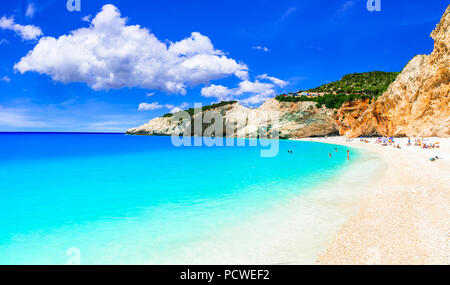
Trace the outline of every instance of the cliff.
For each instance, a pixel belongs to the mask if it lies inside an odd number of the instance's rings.
[[[345,134],[350,137],[375,135],[396,136],[429,136],[450,137],[450,33],[450,6],[448,6],[440,22],[431,34],[434,41],[434,51],[429,55],[419,55],[413,58],[386,91],[377,101],[372,104],[349,126]]]
[[[347,102],[342,105],[336,112],[334,118],[338,126],[340,135],[344,135],[351,130],[352,126],[354,126],[362,114],[369,108],[370,104],[369,100],[367,99],[365,100],[356,100],[351,102]]]
[[[280,132],[280,138],[323,136],[337,134],[353,137],[378,135],[385,136],[429,136],[450,137],[450,6],[448,6],[440,22],[431,34],[434,41],[434,49],[430,55],[418,55],[408,63],[400,74],[394,73],[374,72],[346,75],[339,81],[330,83],[310,90],[332,93],[317,98],[281,95],[267,101],[257,109],[247,108],[235,102],[201,112],[204,117],[208,112],[217,111],[223,116],[224,131],[214,136],[226,136],[225,127],[235,123],[233,137],[259,137],[272,134],[273,123],[268,120],[269,114],[276,112],[280,119],[277,128]],[[180,123],[169,116],[154,119],[139,127],[128,130],[127,134],[144,135],[172,135]],[[201,136],[209,124],[202,123],[201,133],[196,133],[192,127],[197,115],[183,128],[191,130],[191,135]],[[372,94],[379,94],[388,88],[376,101]]]
[[[313,102],[300,102],[294,103],[284,102],[280,102],[275,99],[269,99],[258,108],[254,109],[245,107],[237,103],[230,104],[196,114],[192,118],[184,127],[180,122],[172,117],[158,117],[139,127],[128,130],[126,134],[139,135],[171,135],[176,131],[178,126],[183,130],[189,130],[192,135],[201,136],[211,124],[202,123],[201,134],[195,132],[194,123],[197,116],[208,116],[208,113],[215,112],[222,114],[223,133],[213,135],[218,136],[227,136],[226,126],[230,126],[235,130],[228,136],[237,137],[261,137],[271,135],[274,127],[278,129],[280,138],[322,136],[334,134],[338,134],[338,127],[333,118],[333,110],[325,108],[317,108]],[[270,115],[276,113],[280,119],[275,127]]]

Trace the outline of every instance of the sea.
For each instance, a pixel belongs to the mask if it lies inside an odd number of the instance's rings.
[[[343,146],[304,141],[280,140],[277,154],[272,157],[261,157],[261,149],[268,147],[249,139],[235,139],[235,146],[174,146],[170,137],[156,136],[134,136],[121,134],[69,133],[0,133],[0,264],[292,264],[311,264],[331,241],[334,234],[355,210],[351,205],[364,190],[354,186],[366,181],[382,167],[373,155]],[[351,159],[347,160],[347,149]]]

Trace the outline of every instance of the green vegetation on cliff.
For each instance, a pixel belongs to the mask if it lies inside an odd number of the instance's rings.
[[[376,98],[385,92],[388,87],[396,78],[399,72],[387,72],[373,71],[375,72],[357,73],[345,75],[341,80],[333,82],[311,89],[304,91],[298,91],[298,93],[286,95],[285,94],[277,96],[276,99],[281,102],[297,102],[308,101],[317,102],[316,106],[319,108],[324,105],[328,108],[332,109],[336,109],[341,107],[343,103],[357,100],[372,99],[376,100]],[[324,94],[321,96],[310,96],[298,95],[303,92],[310,93],[317,93]]]
[[[385,92],[389,85],[395,80],[399,73],[400,72],[390,72],[372,71],[374,72],[356,73],[350,74],[343,76],[341,80],[322,85],[318,87],[307,90],[305,92],[315,92],[335,94],[344,94],[348,95],[353,94],[363,94],[367,95],[378,96]]]
[[[358,100],[371,99],[373,97],[369,95],[355,94],[348,95],[344,94],[326,94],[322,96],[313,97],[305,96],[286,96],[280,95],[275,97],[278,101],[283,102],[300,102],[307,101],[316,102],[316,108],[320,108],[324,105],[330,109],[337,109],[341,107],[343,103]]]
[[[205,106],[202,106],[202,110],[200,111],[204,112],[213,109],[225,106],[231,104],[237,103],[237,101],[221,101],[221,102]],[[190,108],[184,111],[188,112],[191,116],[194,114],[194,108]],[[172,117],[173,115],[172,113],[168,113],[164,115],[162,116],[164,117]]]

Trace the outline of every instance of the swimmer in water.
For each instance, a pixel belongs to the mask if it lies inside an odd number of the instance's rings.
[[[350,153],[348,149],[347,152],[347,160],[350,160]]]
[[[338,148],[335,148],[335,152],[338,152]]]
[[[330,159],[332,156],[330,152],[329,155]]]

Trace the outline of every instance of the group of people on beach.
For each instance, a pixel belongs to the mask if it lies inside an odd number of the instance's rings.
[[[396,145],[395,143],[395,139],[392,137],[380,137],[376,139],[375,144],[381,144],[383,146],[392,146],[396,148],[401,148],[399,144]]]
[[[424,149],[432,148],[431,149],[437,148],[441,147],[439,145],[439,142],[431,143],[425,143],[423,138],[414,138],[414,146],[418,146]],[[409,146],[413,145],[411,142],[411,138],[408,138],[408,142],[407,146]]]
[[[414,142],[412,144],[411,139],[409,136],[407,145],[405,146],[410,146],[415,145],[413,146],[418,146],[425,149],[432,148],[432,149],[437,148],[439,148],[439,142],[432,143],[428,143],[428,144],[424,142],[426,140],[423,138],[414,138]],[[376,139],[375,144],[379,144],[383,146],[392,146],[399,149],[401,148],[400,145],[395,143],[395,139],[392,137],[380,137]],[[368,139],[364,138],[360,138],[360,141],[368,143],[370,142]]]
[[[440,148],[440,143],[438,142],[431,143],[433,142],[426,143],[425,141],[428,139],[423,138],[413,138],[413,142],[411,141],[411,137],[408,137],[408,142],[405,146],[417,146],[423,149],[433,149]],[[399,144],[395,144],[395,139],[392,137],[380,137],[375,140],[375,144],[379,144],[383,146],[392,146],[399,149],[401,148]],[[438,159],[442,159],[441,157],[435,156],[431,158],[430,157],[430,161],[435,161]],[[362,142],[369,143],[370,141],[366,138],[360,138],[361,143]]]

